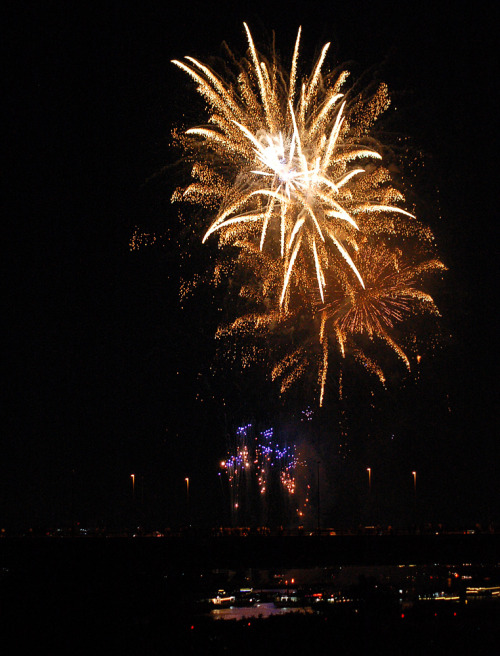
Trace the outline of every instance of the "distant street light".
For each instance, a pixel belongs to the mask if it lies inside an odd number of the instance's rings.
[[[190,527],[190,508],[189,487],[189,477],[185,477],[186,487],[186,494],[187,514],[188,524]]]
[[[371,494],[371,468],[367,468],[368,475],[369,491],[370,496]]]
[[[132,484],[132,495],[134,501],[135,499],[135,474],[131,474]]]
[[[417,473],[416,471],[412,471],[413,480],[414,494],[414,509],[415,523],[417,519]]]
[[[317,531],[319,536],[321,532],[321,525],[320,502],[320,461],[317,461]]]

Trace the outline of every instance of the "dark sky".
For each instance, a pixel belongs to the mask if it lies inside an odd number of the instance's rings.
[[[497,170],[496,51],[493,45],[494,3],[473,3],[463,12],[444,9],[449,3],[311,2],[294,9],[286,2],[253,3],[249,11],[230,2],[203,3],[187,0],[167,9],[167,3],[12,3],[4,13],[5,106],[4,231],[4,359],[6,374],[3,388],[0,526],[19,527],[81,523],[115,525],[131,520],[131,472],[135,473],[143,518],[161,526],[182,522],[185,505],[184,476],[190,476],[194,520],[220,521],[226,512],[216,468],[226,451],[226,437],[242,420],[271,421],[270,403],[256,380],[228,371],[214,378],[210,373],[217,309],[209,297],[179,309],[178,282],[186,262],[179,256],[177,212],[168,199],[183,174],[170,147],[172,126],[191,119],[199,106],[194,88],[169,61],[189,54],[204,60],[220,53],[224,39],[240,54],[246,49],[242,22],[247,20],[258,43],[274,30],[284,59],[293,46],[298,24],[303,26],[304,57],[313,57],[324,42],[331,41],[337,61],[355,61],[358,71],[373,66],[389,84],[399,113],[392,121],[426,157],[421,194],[442,255],[450,270],[435,295],[443,312],[443,332],[452,335],[416,387],[381,401],[380,415],[369,415],[373,437],[352,445],[353,459],[331,485],[333,499],[349,513],[348,484],[358,488],[368,462],[386,473],[385,483],[380,482],[380,506],[400,517],[397,488],[418,467],[421,503],[433,520],[499,522],[496,336],[494,281],[496,270],[496,214],[493,209]],[[135,228],[169,236],[159,246],[130,253],[128,245]],[[318,416],[316,430],[325,435],[333,424],[332,414]],[[292,410],[276,406],[280,418],[299,414],[300,400],[295,399]],[[364,431],[358,418],[352,420],[353,439]],[[333,504],[328,523],[339,518]]]

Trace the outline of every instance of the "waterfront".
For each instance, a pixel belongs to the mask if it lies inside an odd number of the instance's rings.
[[[289,654],[301,653],[306,638],[308,648],[328,649],[335,643],[337,654],[350,654],[371,644],[372,653],[397,654],[450,653],[453,645],[458,650],[462,644],[475,653],[494,653],[493,646],[500,637],[500,569],[495,539],[487,549],[481,540],[473,548],[455,540],[455,559],[448,544],[435,549],[434,555],[447,554],[444,560],[411,562],[402,556],[417,552],[418,539],[411,549],[406,543],[399,553],[403,560],[387,564],[377,562],[387,542],[374,535],[369,542],[352,540],[350,552],[335,545],[338,536],[319,541],[313,538],[302,541],[262,538],[257,554],[255,544],[245,538],[228,541],[219,539],[209,543],[185,540],[172,543],[165,539],[49,539],[0,540],[0,552],[3,635],[14,638],[19,655],[43,641],[54,654],[118,653],[123,654],[168,654],[173,644],[182,643],[183,653],[206,655],[226,650],[238,639],[240,654],[286,650]],[[221,591],[235,600],[226,607],[217,609],[209,603]],[[461,555],[475,553],[478,559],[462,560]],[[304,567],[299,563],[317,560],[317,565]],[[358,562],[344,565],[338,554],[344,554],[344,559]],[[262,639],[268,647],[262,651]],[[266,566],[255,566],[265,560]]]

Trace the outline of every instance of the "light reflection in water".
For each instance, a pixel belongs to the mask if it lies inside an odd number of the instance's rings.
[[[209,614],[212,619],[217,620],[240,620],[248,618],[266,618],[272,615],[282,615],[292,613],[311,614],[312,610],[308,608],[277,607],[271,602],[244,607],[238,607],[220,608],[211,610]]]

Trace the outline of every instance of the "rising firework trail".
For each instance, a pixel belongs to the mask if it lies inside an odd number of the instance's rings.
[[[417,309],[437,312],[431,298],[418,286],[421,272],[445,268],[436,258],[427,256],[433,244],[433,233],[419,222],[389,172],[390,152],[373,137],[373,125],[390,104],[387,86],[383,83],[362,89],[355,83],[348,87],[349,71],[339,69],[328,71],[325,63],[330,43],[325,44],[308,77],[299,77],[301,33],[299,29],[289,69],[282,67],[274,51],[268,59],[258,52],[247,24],[248,56],[239,60],[228,51],[233,71],[223,77],[192,57],[173,62],[196,82],[198,91],[207,103],[207,124],[187,129],[178,139],[192,159],[192,183],[174,193],[173,199],[204,205],[212,212],[211,220],[200,236],[203,242],[216,239],[220,249],[232,247],[232,261],[223,260],[215,270],[214,281],[238,271],[247,282],[241,285],[240,296],[246,299],[252,310],[219,329],[219,336],[245,332],[264,337],[298,320],[309,322],[308,343],[297,346],[272,365],[272,378],[282,378],[282,391],[303,374],[308,365],[307,353],[311,345],[321,353],[317,374],[320,404],[323,399],[330,346],[334,341],[342,358],[348,346],[383,381],[383,373],[356,342],[359,335],[381,338],[409,367],[409,359],[390,332],[394,325]],[[415,261],[415,253],[425,253],[423,260]],[[411,252],[407,260],[400,253]]]

